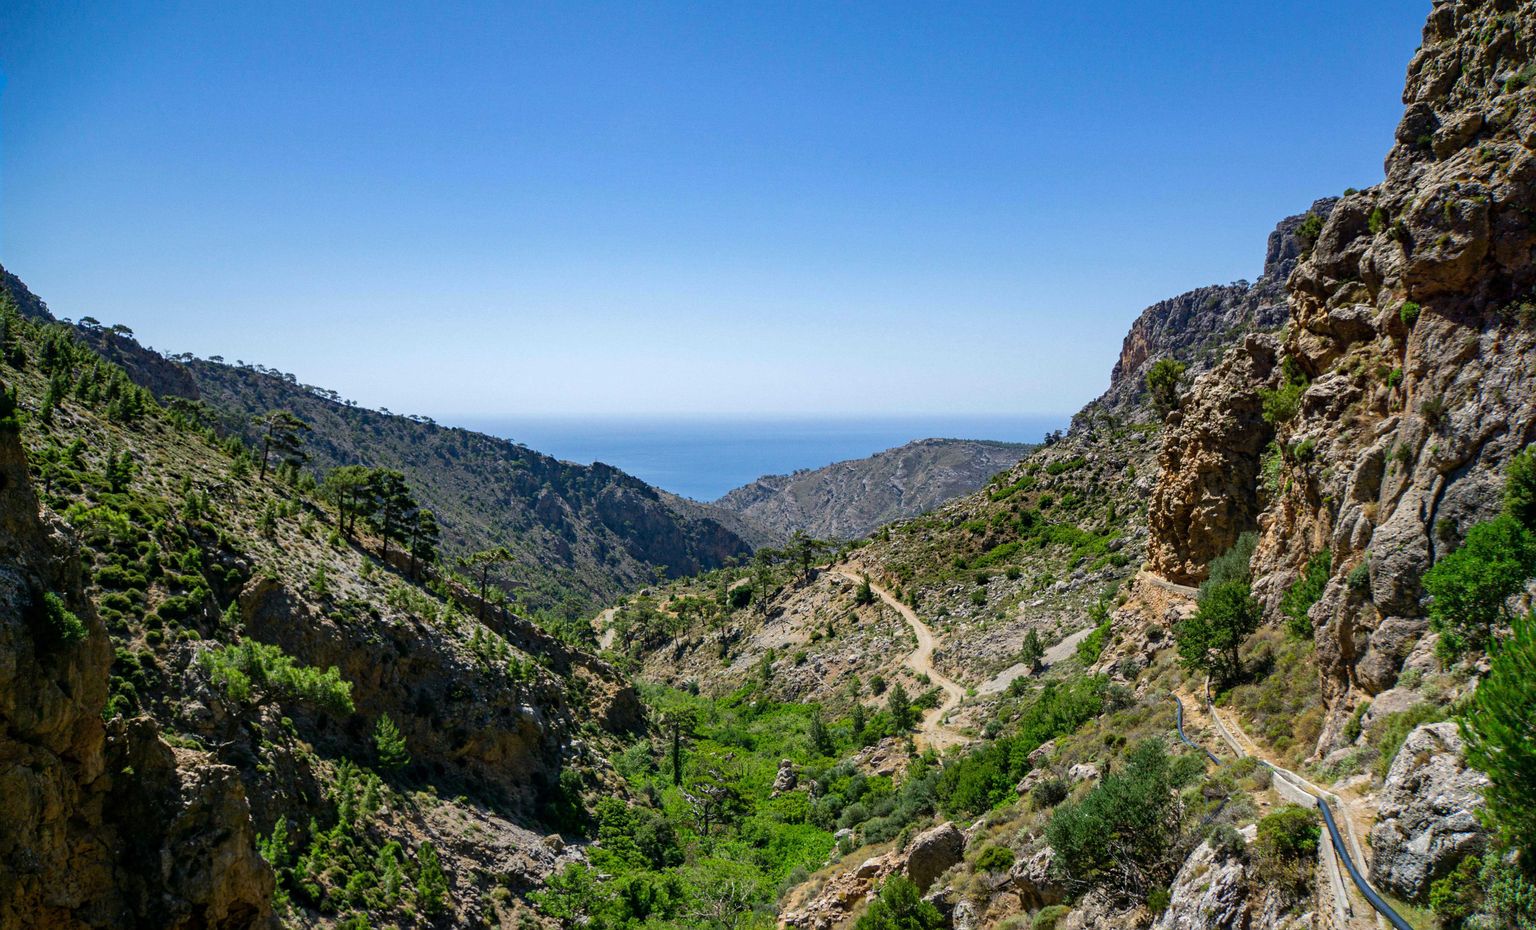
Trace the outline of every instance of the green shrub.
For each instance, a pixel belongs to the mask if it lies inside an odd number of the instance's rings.
[[[45,592],[40,609],[35,611],[39,619],[33,625],[34,634],[42,651],[47,652],[75,644],[85,639],[88,631],[85,625],[76,614],[72,612],[58,595],[52,592]]]
[[[1070,787],[1064,779],[1059,777],[1048,777],[1035,785],[1031,792],[1031,800],[1036,809],[1047,809],[1055,807],[1067,798],[1070,792]]]
[[[1158,888],[1151,891],[1147,897],[1147,909],[1154,914],[1159,914],[1168,908],[1171,901],[1171,892],[1165,888]]]
[[[1015,863],[1015,854],[1010,848],[1000,845],[991,845],[984,849],[977,857],[974,863],[975,870],[979,872],[1002,872],[1007,870]]]
[[[1399,317],[1404,326],[1411,329],[1415,324],[1421,313],[1421,309],[1420,305],[1412,301],[1406,301],[1399,307]]]
[[[302,701],[332,713],[353,713],[351,683],[342,679],[338,669],[333,666],[323,671],[298,664],[278,647],[248,639],[238,643],[204,651],[198,657],[198,663],[214,683],[223,687],[230,699],[239,702],[251,700],[258,689],[269,697]]]
[[[1154,363],[1146,375],[1146,384],[1154,409],[1160,418],[1164,418],[1180,405],[1179,388],[1187,369],[1186,363],[1168,358],[1163,358]]]
[[[1061,919],[1071,912],[1071,908],[1066,905],[1057,904],[1044,907],[1034,915],[1031,925],[1031,930],[1054,930]]]
[[[1310,865],[1317,852],[1321,829],[1316,812],[1311,809],[1288,803],[1259,821],[1253,852],[1256,874],[1267,884],[1298,896],[1306,891],[1312,871]]]
[[[947,925],[944,917],[933,904],[923,900],[916,885],[904,875],[897,873],[886,879],[874,901],[854,925],[854,930],[939,930]]]
[[[1311,381],[1295,362],[1288,356],[1282,361],[1282,382],[1280,387],[1273,389],[1259,389],[1263,417],[1271,426],[1278,426],[1292,420],[1299,410],[1301,399]]]
[[[1332,570],[1332,555],[1330,550],[1325,549],[1314,554],[1308,561],[1299,578],[1284,594],[1281,601],[1281,609],[1288,619],[1286,629],[1298,638],[1312,638],[1313,626],[1309,614],[1310,609],[1322,596]]]
[[[1295,230],[1294,235],[1304,252],[1310,252],[1315,245],[1324,225],[1322,217],[1312,212],[1308,212]]]
[[[1378,207],[1373,209],[1368,219],[1368,230],[1373,235],[1379,234],[1388,226],[1390,221],[1388,216],[1384,209]]]
[[[1507,603],[1536,572],[1536,536],[1508,512],[1471,528],[1463,545],[1436,563],[1423,577],[1423,587],[1430,597],[1429,613],[1432,627],[1441,634],[1442,654],[1453,658],[1470,649],[1484,649],[1497,627],[1512,618]]]
[[[1047,825],[1046,836],[1056,855],[1056,866],[1078,887],[1100,887],[1114,895],[1133,897],[1146,893],[1171,876],[1174,867],[1170,857],[1178,838],[1182,813],[1176,797],[1181,782],[1162,741],[1148,738],[1127,754],[1123,767],[1104,776],[1081,800],[1058,808]]]

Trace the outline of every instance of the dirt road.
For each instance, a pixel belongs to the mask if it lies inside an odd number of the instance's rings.
[[[944,718],[965,696],[964,688],[935,669],[932,662],[936,642],[933,632],[913,611],[880,585],[871,582],[870,587],[882,602],[900,614],[916,636],[918,646],[906,659],[907,665],[919,676],[925,675],[945,692],[945,700],[937,707],[926,712],[919,727],[916,740],[920,747],[940,750],[970,742],[969,738],[944,724]],[[837,575],[858,584],[863,583],[863,577],[846,571],[836,571]]]

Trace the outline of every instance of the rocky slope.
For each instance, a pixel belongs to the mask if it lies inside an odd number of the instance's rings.
[[[974,492],[999,472],[1015,464],[1035,447],[1025,444],[949,439],[923,439],[867,457],[785,475],[766,476],[731,491],[713,503],[718,507],[732,511],[785,537],[798,530],[820,539],[841,540],[859,538],[890,522],[918,516],[949,500]]]
[[[276,927],[271,904],[273,874],[258,852],[244,787],[235,770],[202,752],[171,748],[150,720],[103,720],[113,646],[82,585],[79,555],[66,524],[38,505],[16,430],[0,424],[0,629],[0,824],[0,927],[116,927],[130,925],[184,928]]]
[[[20,438],[3,437],[5,640],[0,645],[7,816],[0,841],[7,866],[0,884],[0,926],[250,927],[272,923],[327,927],[360,914],[406,926],[513,919],[521,895],[574,855],[544,835],[580,821],[584,794],[612,778],[604,748],[640,724],[639,698],[617,670],[504,608],[487,609],[441,565],[386,554],[365,528],[343,535],[328,504],[299,485],[255,476],[211,430],[183,412],[167,410],[65,325],[21,318],[10,305],[0,307],[0,379],[17,400]],[[50,593],[85,626],[42,654],[39,636],[60,637]],[[62,521],[40,519],[32,488]]]
[[[400,470],[441,524],[445,551],[453,556],[506,544],[516,556],[516,589],[531,607],[573,615],[651,580],[658,568],[675,577],[710,569],[750,553],[753,547],[736,532],[753,533],[732,515],[682,501],[607,465],[572,465],[497,437],[355,406],[330,391],[299,383],[295,377],[254,365],[233,365],[181,356],[169,357],[140,346],[130,335],[97,325],[84,325],[79,333],[101,356],[118,365],[161,400],[176,397],[202,402],[205,417],[221,433],[260,443],[254,417],[278,409],[292,413],[312,427],[304,437],[309,469],[319,475],[338,465],[363,463]],[[0,281],[24,315],[50,320],[46,306],[16,278],[0,269]]]

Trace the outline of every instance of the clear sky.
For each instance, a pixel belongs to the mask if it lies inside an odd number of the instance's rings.
[[[62,315],[129,324],[151,346],[267,363],[370,405],[437,416],[518,414],[1067,413],[1101,391],[1127,325],[1146,304],[1196,286],[1258,275],[1267,230],[1317,197],[1378,181],[1428,0],[901,3],[356,4],[92,3],[7,1],[0,6],[0,259]]]

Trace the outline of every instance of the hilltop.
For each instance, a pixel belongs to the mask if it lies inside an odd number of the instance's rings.
[[[974,491],[997,473],[1013,465],[1036,447],[1028,444],[952,439],[921,439],[865,457],[783,475],[765,476],[731,491],[713,502],[716,507],[740,514],[743,518],[786,537],[797,531],[823,539],[843,540],[861,537],[894,520],[916,516],[954,498]]]

